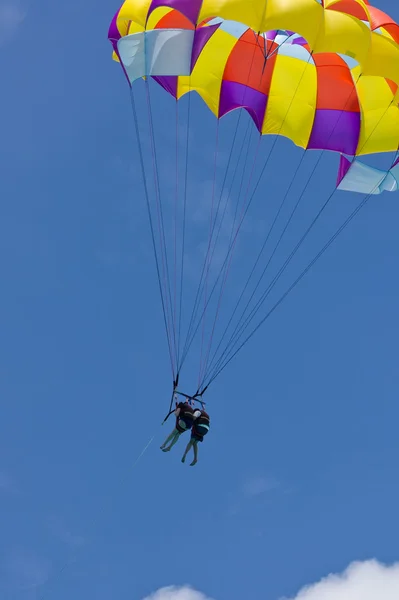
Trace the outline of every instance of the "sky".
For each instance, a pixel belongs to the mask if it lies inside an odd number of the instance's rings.
[[[398,450],[397,353],[399,284],[397,276],[399,207],[396,193],[374,197],[205,394],[212,421],[211,431],[199,449],[198,466],[181,465],[184,439],[166,456],[158,448],[174,424],[160,426],[169,406],[172,383],[128,91],[121,69],[112,59],[106,30],[118,6],[111,0],[55,2],[48,0],[0,0],[0,62],[2,71],[0,241],[2,291],[0,297],[0,597],[4,600],[130,599],[139,600],[388,600],[399,598]],[[203,249],[211,191],[215,124],[199,101],[193,101],[193,160],[190,171],[188,238],[188,298]],[[167,133],[172,100],[154,85],[152,98],[163,189],[168,203],[174,181],[169,170],[173,140]],[[290,242],[307,223],[336,179],[337,157],[324,155],[309,186]],[[360,199],[354,195],[340,193],[309,244],[298,257],[299,273]],[[302,153],[286,140],[278,140],[264,189],[273,204],[288,173],[292,174]],[[263,231],[262,203],[251,213],[229,282],[227,306],[246,265],[246,248],[260,243]],[[307,155],[297,188],[304,184],[318,157]],[[399,9],[395,0],[379,0],[378,6],[399,20]],[[184,382],[190,389],[195,385],[195,360],[189,361]],[[228,141],[235,115],[226,118],[222,142]],[[144,97],[138,92],[138,113],[145,115]],[[288,271],[281,289],[295,279],[295,271]],[[270,148],[271,140],[262,140],[262,148]],[[220,173],[227,158],[221,154]]]

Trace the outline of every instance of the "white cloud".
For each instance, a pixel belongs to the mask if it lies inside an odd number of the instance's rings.
[[[353,563],[341,574],[332,574],[318,582],[312,585],[304,587],[293,600],[398,600],[399,596],[399,563],[390,566],[384,565],[374,560]]]
[[[331,574],[317,583],[305,587],[293,598],[280,600],[399,600],[399,563],[391,565],[384,565],[375,560],[361,562],[353,562],[342,574]],[[212,599],[188,586],[176,587],[171,586],[160,589],[142,600],[212,600]]]
[[[0,44],[7,42],[15,33],[20,25],[26,17],[27,11],[26,6],[22,0],[0,0]]]
[[[212,600],[208,597],[202,593],[195,590],[188,586],[180,587],[168,587],[162,588],[153,594],[145,598],[144,600]]]

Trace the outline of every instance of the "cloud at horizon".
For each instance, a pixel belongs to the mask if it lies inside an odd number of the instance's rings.
[[[342,574],[330,574],[317,583],[305,587],[293,598],[281,600],[397,600],[399,597],[399,563],[391,565],[385,565],[375,560],[360,562],[353,562]]]
[[[159,590],[142,600],[212,600],[211,598],[198,591],[195,590],[189,586],[178,587],[174,586],[160,588]]]
[[[294,597],[285,597],[278,600],[397,600],[399,596],[399,562],[388,566],[375,560],[351,563],[344,572],[337,574],[329,574],[318,582],[304,586]],[[172,586],[162,588],[142,600],[213,600],[207,595],[188,586]]]

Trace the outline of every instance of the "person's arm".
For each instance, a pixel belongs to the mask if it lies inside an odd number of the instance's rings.
[[[172,414],[176,414],[177,407],[178,405],[176,401],[176,408],[171,410],[170,411],[166,417],[165,418],[163,422],[163,424],[167,421]]]

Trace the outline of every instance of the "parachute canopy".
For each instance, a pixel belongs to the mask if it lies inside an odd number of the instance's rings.
[[[261,134],[275,134],[287,136],[297,145],[306,149],[325,149],[353,156],[398,150],[399,144],[399,27],[390,17],[362,0],[325,1],[323,5],[313,0],[202,0],[127,0],[116,15],[110,27],[109,37],[131,85],[138,78],[151,76],[171,94],[178,99],[188,92],[197,91],[218,119],[236,108],[246,108]]]

